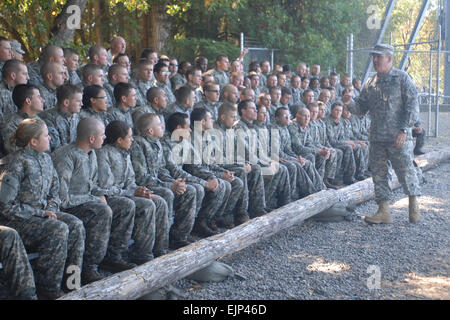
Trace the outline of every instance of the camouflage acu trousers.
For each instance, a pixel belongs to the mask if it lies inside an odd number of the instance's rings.
[[[4,226],[0,226],[0,261],[3,266],[2,272],[6,275],[7,283],[10,293],[15,299],[27,299],[36,300],[37,298],[33,272],[27,256],[26,250],[18,233],[13,229]]]
[[[120,259],[122,254],[127,248],[131,239],[133,229],[136,210],[135,202],[132,199],[124,197],[114,196],[112,197],[107,197],[107,202],[113,213],[110,234],[107,251],[105,258],[113,260]]]
[[[339,169],[339,177],[343,176],[344,182],[353,179],[355,175],[356,170],[356,166],[355,159],[352,147],[348,145],[343,145],[336,148],[340,149],[343,153],[341,165]]]
[[[80,219],[83,223],[86,232],[85,249],[83,260],[83,270],[96,271],[99,263],[103,260],[107,250],[111,227],[112,219],[112,211],[110,207],[99,201],[91,201],[72,208],[66,208],[65,211]]]
[[[269,211],[274,210],[291,202],[291,196],[290,183],[288,169],[283,164],[279,164],[279,170],[273,175],[264,175],[266,205],[266,209]]]
[[[165,252],[168,248],[168,235],[169,231],[168,210],[167,205],[163,199],[154,194],[151,200],[146,198],[138,197],[132,197],[131,199],[135,202],[136,210],[133,229],[131,238],[135,241],[130,249],[130,258],[138,260],[148,259],[153,257],[152,251],[155,251],[157,256],[159,256],[161,252]]]
[[[229,196],[231,189],[227,190],[225,183],[220,179],[218,179],[218,187],[216,191],[209,191],[204,189],[204,187],[199,184],[193,183],[188,183],[194,186],[197,190],[197,196],[199,193],[199,189],[201,189],[203,193],[204,197],[202,197],[200,203],[197,198],[197,204],[199,207],[197,218],[203,218],[207,220],[210,220],[218,216],[223,214],[225,208],[226,202]]]
[[[398,148],[391,143],[383,143],[371,142],[370,145],[369,159],[375,193],[375,199],[378,201],[388,201],[391,194],[392,189],[389,183],[387,161],[390,160],[390,161],[399,181],[403,188],[405,194],[409,196],[417,196],[421,194],[418,178],[413,163],[413,141],[406,141],[402,147]]]
[[[353,149],[354,154],[355,162],[356,167],[355,174],[356,177],[360,177],[364,175],[364,174],[367,170],[368,166],[368,158],[369,148],[367,145],[363,147],[361,145],[357,144],[357,148]]]
[[[172,190],[162,187],[156,187],[150,188],[154,193],[162,197],[167,203],[169,210],[169,216],[170,226],[169,239],[173,239],[173,241],[181,240],[185,240],[192,230],[195,219],[196,211],[196,189],[191,185],[187,184],[187,190],[181,195],[175,194]]]
[[[60,289],[65,270],[65,266],[75,265],[81,269],[83,258],[85,238],[85,233],[82,222],[78,219],[66,213],[57,212],[57,220],[39,217],[32,217],[27,219],[16,217],[8,221],[7,225],[17,231],[21,238],[27,250],[31,252],[38,252],[39,256],[33,264],[34,275],[37,287],[42,290],[55,291]]]

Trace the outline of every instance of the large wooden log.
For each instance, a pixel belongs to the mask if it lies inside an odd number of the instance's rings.
[[[356,203],[366,201],[373,197],[373,184],[371,179],[367,179],[339,190],[328,190],[319,192],[285,206],[218,235],[204,239],[151,261],[134,269],[115,274],[109,277],[86,286],[78,290],[61,297],[62,300],[107,300],[111,299],[124,300],[136,299],[144,295],[185,277],[192,273],[205,267],[213,261],[249,246],[284,229],[292,226],[327,209],[341,201]],[[416,159],[421,167],[426,170],[449,158],[450,158],[450,148],[437,152],[429,153]],[[399,186],[398,181],[394,175],[393,184],[394,188]]]

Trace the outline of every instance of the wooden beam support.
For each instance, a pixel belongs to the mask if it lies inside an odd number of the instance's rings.
[[[253,219],[246,223],[218,235],[200,240],[190,245],[172,252],[133,269],[122,272],[83,287],[60,298],[62,300],[133,300],[185,277],[192,273],[205,267],[213,261],[240,250],[264,239],[282,230],[292,226],[327,209],[341,201],[355,204],[366,201],[374,196],[372,179],[367,179],[338,190],[328,190],[319,192],[275,210],[264,216]],[[416,158],[416,161],[423,170],[429,169],[450,157],[450,149],[446,149],[434,152]],[[392,182],[393,188],[400,187],[395,175]]]

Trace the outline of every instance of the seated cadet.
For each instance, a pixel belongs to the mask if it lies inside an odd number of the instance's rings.
[[[121,254],[128,245],[130,240],[133,224],[135,209],[134,202],[130,199],[119,197],[108,197],[108,191],[100,188],[98,184],[98,167],[96,154],[94,150],[101,148],[104,138],[104,126],[102,122],[94,118],[85,118],[80,121],[77,128],[77,140],[54,151],[51,156],[60,179],[60,188],[59,193],[63,210],[77,217],[82,220],[86,231],[85,253],[83,258],[82,279],[83,284],[90,283],[104,278],[98,271],[98,266],[102,261],[102,268],[114,271],[123,271],[137,266],[122,259]]]
[[[341,76],[340,83],[336,85],[335,89],[336,93],[336,97],[341,97],[345,89],[345,87],[351,84],[351,77],[349,74],[345,74]]]
[[[275,113],[278,108],[281,107],[280,101],[281,99],[281,88],[279,87],[271,87],[269,91],[269,93],[271,97],[271,104],[269,108],[267,109],[268,115],[268,120],[265,124],[275,123]]]
[[[170,58],[169,61],[169,70],[171,74],[170,73],[170,78],[171,78],[176,75],[179,69],[178,60],[175,58]],[[180,64],[181,66],[181,63]]]
[[[256,99],[254,90],[250,88],[243,88],[245,89],[241,90],[240,95],[238,102],[245,100],[251,100],[255,102],[256,102]]]
[[[222,133],[223,163],[222,167],[230,171],[235,172],[235,175],[241,179],[244,185],[242,201],[248,201],[248,213],[251,218],[261,216],[267,213],[265,209],[266,203],[265,198],[263,177],[261,171],[261,167],[257,164],[251,164],[247,162],[241,164],[237,163],[234,154],[230,154],[228,150],[229,147],[234,148],[236,142],[236,138],[234,134],[234,126],[237,120],[237,109],[234,105],[227,103],[223,103],[219,108],[219,116],[218,120],[214,122],[214,128]],[[231,138],[228,142],[227,135],[231,135]],[[241,221],[235,221],[237,226]]]
[[[218,230],[214,219],[216,215],[222,216],[231,191],[231,186],[224,181],[216,178],[213,174],[204,170],[202,178],[190,174],[182,168],[183,164],[190,159],[193,152],[195,151],[191,143],[190,132],[191,132],[188,114],[176,112],[169,117],[167,121],[167,132],[162,140],[162,144],[168,169],[175,178],[184,178],[188,184],[194,186],[197,192],[197,208],[196,219],[193,231],[201,236],[209,236],[217,234]]]
[[[259,75],[260,75],[260,87],[262,88],[266,86],[267,84],[267,79],[269,75],[271,70],[271,66],[269,61],[267,60],[260,62],[260,69],[261,71]],[[262,94],[262,91],[261,92]]]
[[[327,136],[330,143],[333,147],[342,150],[343,156],[342,165],[340,169],[342,170],[344,184],[351,184],[355,182],[356,165],[356,157],[361,154],[361,153],[354,143],[347,143],[344,133],[344,127],[341,121],[341,117],[343,108],[343,102],[336,102],[332,104],[330,115],[324,120],[326,127]],[[355,152],[358,152],[357,156]]]
[[[195,104],[203,100],[203,90],[201,86],[202,77],[202,73],[201,69],[193,67],[191,67],[186,71],[186,75],[187,81],[185,85],[193,90],[195,94]]]
[[[2,180],[0,191],[0,223],[16,230],[19,234],[26,248],[32,248],[39,253],[34,271],[38,296],[45,299],[57,299],[65,293],[61,290],[62,281],[67,277],[66,269],[72,265],[80,269],[83,263],[85,232],[82,222],[74,216],[60,211],[59,186],[58,176],[48,153],[50,137],[45,123],[40,119],[25,119],[19,125],[15,134],[11,139],[18,149],[9,157],[8,166]]]
[[[226,228],[234,225],[234,220],[238,224],[248,221],[249,217],[247,212],[248,208],[248,199],[244,198],[245,194],[243,190],[244,185],[241,179],[234,176],[234,171],[230,171],[220,166],[223,163],[220,161],[221,153],[220,149],[217,149],[208,130],[213,129],[213,121],[209,112],[203,108],[196,108],[191,115],[191,127],[194,131],[194,135],[191,136],[191,140],[196,152],[203,153],[202,157],[202,161],[200,165],[193,163],[184,165],[185,170],[192,174],[203,178],[210,177],[211,172],[216,177],[227,182],[227,189],[232,191],[229,195],[225,209],[222,216],[215,219],[218,224]],[[210,171],[205,176],[204,171]],[[215,155],[213,152],[219,152]],[[218,163],[217,158],[220,162]]]
[[[293,201],[297,200],[313,193],[326,189],[321,177],[315,168],[314,162],[302,157],[302,154],[297,150],[295,141],[299,138],[297,131],[291,134],[290,117],[289,110],[285,107],[279,107],[275,114],[275,123],[270,126],[270,130],[271,146],[277,145],[279,149],[279,161],[286,166],[289,172],[289,180],[291,183],[291,197]]]
[[[338,74],[334,72],[331,72],[329,76],[329,82],[330,86],[328,87],[331,87],[336,88],[336,87],[338,83]]]
[[[310,80],[309,88],[313,91],[314,95],[314,100],[317,100],[320,93],[320,83],[318,78],[314,77],[313,76]]]
[[[132,112],[136,105],[137,98],[135,89],[132,84],[126,83],[119,83],[115,85],[114,92],[115,106],[107,110],[109,121],[117,120],[124,121],[132,128],[134,127]]]
[[[66,79],[66,75],[65,70],[63,65],[55,62],[48,62],[43,65],[41,69],[41,74],[43,79],[43,83],[39,87],[40,93],[44,100],[44,110],[52,108],[56,106],[57,102],[57,96],[56,91],[59,87],[63,85]]]
[[[329,79],[329,78],[325,76],[320,78],[320,90],[326,89],[330,86]]]
[[[277,76],[277,85],[282,88],[285,87],[287,87],[287,79],[286,74],[282,73],[278,73]]]
[[[229,84],[229,78],[226,72],[229,68],[229,59],[227,55],[223,54],[220,54],[215,57],[215,68],[207,71],[207,73],[213,76],[214,80],[214,82],[218,84],[220,88],[219,91],[225,84]]]
[[[104,189],[109,191],[110,196],[126,197],[134,201],[136,208],[133,230],[131,237],[134,241],[129,254],[130,260],[139,265],[151,260],[155,256],[160,256],[168,252],[169,228],[168,206],[164,199],[156,195],[152,194],[152,191],[143,186],[137,186],[135,182],[135,174],[131,162],[129,151],[133,140],[132,135],[132,129],[126,122],[114,120],[108,124],[105,131],[106,137],[104,145],[101,149],[96,150],[98,161],[98,179],[100,188]]]
[[[318,100],[318,101],[323,102],[326,108],[326,116],[328,116],[330,112],[331,108],[331,93],[329,89],[322,89],[319,95]]]
[[[239,72],[232,72],[230,75],[230,84],[234,86],[238,89],[238,91],[243,89],[247,87],[244,86],[244,77],[243,73]]]
[[[161,123],[165,123],[165,118],[167,103],[168,100],[164,90],[158,87],[153,87],[148,90],[146,94],[147,100],[147,104],[136,108],[132,111],[132,115],[134,124],[135,127],[138,118],[144,114],[148,113],[152,113],[157,114],[160,119]]]
[[[251,89],[253,89],[255,98],[256,96],[257,98],[260,94],[261,93],[259,85],[260,79],[259,75],[256,73],[253,73],[249,74],[250,81],[250,85]],[[241,101],[243,100],[241,97]]]
[[[286,107],[289,110],[291,98],[292,98],[292,91],[291,89],[286,87],[282,87],[281,94],[280,102],[280,106]]]
[[[14,87],[20,84],[26,84],[29,78],[27,68],[24,62],[14,59],[5,62],[2,71],[3,78],[0,84],[0,119],[6,116],[6,115],[16,113],[18,109],[17,108],[12,98],[12,94]]]
[[[184,86],[178,89],[175,93],[176,98],[176,102],[168,106],[165,113],[166,117],[168,117],[172,114],[176,112],[186,113],[189,117],[193,109],[195,101],[195,94],[193,90],[188,87]]]
[[[266,84],[267,85],[261,88],[261,93],[270,93],[270,88],[276,87],[278,86],[278,82],[277,77],[275,74],[269,74],[267,77]]]
[[[14,300],[37,300],[35,282],[32,269],[23,243],[18,233],[13,229],[0,225],[0,262],[3,266],[2,272],[5,276],[7,281],[7,285],[10,294]]]
[[[354,88],[354,98],[358,97],[360,94],[362,87],[362,82],[360,78],[354,78],[353,77],[352,84]]]
[[[9,60],[12,59],[13,59],[13,53],[10,41],[6,38],[2,36],[0,36],[0,69],[3,68],[4,63]],[[0,80],[2,80],[2,76],[0,74]]]
[[[265,150],[263,137],[259,137],[256,131],[255,123],[257,116],[257,110],[253,101],[245,100],[239,103],[238,108],[238,112],[241,118],[235,127],[236,131],[237,141],[236,146],[237,162],[243,164],[246,162],[260,165],[263,170],[265,188],[266,210],[270,211],[290,203],[290,185],[288,171],[284,165],[277,163],[267,155],[267,150]],[[267,148],[268,136],[265,140]]]
[[[301,102],[297,105],[293,105],[290,107],[290,111],[292,116],[295,117],[297,113],[300,108],[306,108],[307,105],[315,101],[315,95],[313,90],[311,89],[305,89],[303,92]]]
[[[206,82],[203,86],[204,99],[196,104],[194,105],[194,109],[199,108],[204,108],[210,112],[213,120],[217,120],[217,116],[218,111],[220,94],[220,86],[213,82]]]
[[[290,84],[291,85],[290,88],[292,92],[291,101],[290,100],[290,105],[298,104],[300,103],[303,91],[300,86],[301,84],[301,79],[298,75],[294,75],[291,79]]]
[[[155,65],[153,70],[155,79],[153,86],[156,86],[162,88],[165,92],[168,99],[168,105],[170,105],[176,102],[176,98],[174,94],[173,93],[169,78],[170,71],[168,69],[167,65],[161,62],[160,62]]]
[[[361,140],[356,136],[355,136],[353,131],[352,124],[350,120],[351,113],[345,105],[342,113],[342,123],[344,127],[344,131],[345,139],[351,143],[352,141],[355,146],[351,148],[357,149],[355,148],[361,149],[360,154],[361,159],[359,161],[355,155],[355,159],[357,162],[357,167],[355,175],[357,180],[363,180],[370,176],[367,174],[368,162],[369,150],[369,146],[368,142]]]
[[[43,49],[41,54],[38,60],[28,63],[27,66],[30,79],[29,78],[29,83],[38,86],[42,85],[44,83],[44,79],[42,75],[41,70],[44,65],[49,62],[54,62],[61,65],[65,65],[65,60],[64,53],[61,47],[54,45],[49,44]]]
[[[113,62],[113,64],[115,64],[119,65],[124,68],[127,72],[129,76],[131,72],[131,66],[129,56],[124,53],[119,53],[118,55],[114,57]],[[122,82],[124,81],[120,81],[118,82]],[[109,74],[108,75],[109,77]]]
[[[227,102],[232,104],[236,104],[239,98],[239,92],[237,88],[237,87],[232,84],[227,84],[223,86],[221,94],[221,98],[223,102]],[[217,117],[216,119],[213,120],[217,120]]]
[[[3,138],[3,145],[5,153],[6,154],[16,151],[15,145],[10,143],[10,139],[14,134],[20,122],[27,118],[39,118],[38,115],[43,109],[43,104],[44,102],[37,87],[29,84],[20,84],[15,87],[13,91],[12,98],[19,111],[4,117],[1,123],[0,133],[1,133],[0,137]]]
[[[119,56],[125,54],[127,45],[125,40],[124,38],[119,36],[115,36],[111,41],[110,45],[110,49],[107,52],[108,57],[108,61],[111,65],[112,64],[114,59],[115,59]]]
[[[48,127],[51,138],[50,144],[52,152],[60,147],[73,142],[76,140],[76,135],[78,123],[80,119],[79,115],[82,103],[82,90],[77,86],[68,84],[62,86],[57,89],[57,105],[50,109],[44,111],[39,114],[39,117],[45,121]]]
[[[65,64],[67,68],[69,77],[68,80],[68,84],[76,85],[78,86],[82,86],[82,82],[77,72],[79,65],[79,57],[75,50],[74,50],[70,48],[64,48],[63,51],[64,52]]]
[[[88,54],[89,58],[89,63],[91,63],[100,67],[104,73],[105,74],[107,74],[107,71],[110,64],[109,62],[107,50],[103,46],[99,45],[94,45],[89,48]]]
[[[105,77],[103,69],[98,65],[90,63],[87,63],[82,69],[83,86],[97,85],[103,87],[105,82]],[[113,107],[114,105],[114,100],[110,100],[112,99],[106,94],[107,99],[106,99],[108,107],[109,108]]]
[[[139,107],[147,105],[147,93],[149,89],[153,87],[154,78],[153,77],[153,63],[146,59],[139,59],[136,66],[136,74],[137,78],[136,78],[135,82],[137,93],[137,102],[136,106]]]
[[[205,84],[209,82],[215,83],[214,77],[210,74],[207,74],[203,73],[202,76],[202,83],[201,85],[203,88],[204,84]],[[220,95],[220,91],[219,89],[219,93]]]
[[[110,120],[107,111],[108,108],[107,103],[107,98],[106,93],[103,87],[96,85],[93,85],[84,87],[83,92],[82,107],[80,113],[80,119],[91,117],[95,118],[103,122],[106,127]]]
[[[208,60],[207,58],[202,56],[198,56],[197,58],[196,56],[194,63],[196,68],[200,68],[198,69],[202,70],[202,73],[206,72],[208,67]]]
[[[309,130],[312,144],[318,149],[325,149],[329,155],[328,160],[327,158],[324,166],[319,165],[321,164],[316,164],[316,167],[320,175],[321,175],[326,186],[329,188],[337,189],[340,186],[334,183],[334,182],[338,168],[340,168],[342,161],[342,151],[338,149],[332,148],[328,141],[328,139],[322,139],[321,126],[320,120],[318,119],[319,111],[319,105],[325,106],[322,102],[314,103],[308,104],[308,109],[310,112],[310,121],[307,127]],[[325,132],[324,136],[326,137],[326,127],[324,131]]]
[[[20,61],[23,61],[23,56],[25,53],[25,52],[22,48],[21,44],[16,40],[12,40],[10,41],[12,53],[12,58],[10,59],[16,59]],[[1,81],[1,76],[0,79]]]
[[[114,94],[114,87],[119,83],[129,83],[130,78],[127,69],[122,66],[118,64],[114,64],[108,68],[108,82],[104,84],[105,92],[107,93],[109,101],[115,101]]]
[[[336,102],[337,98],[336,94],[336,90],[332,87],[329,87],[328,89],[330,93],[330,98],[329,102],[330,104],[330,108],[329,108],[331,111],[331,104],[335,102]]]
[[[146,59],[149,61],[154,65],[158,62],[158,52],[150,48],[146,48],[142,50],[140,58],[142,59]]]
[[[166,167],[166,163],[162,146],[159,140],[164,136],[164,125],[156,114],[144,114],[138,118],[135,128],[138,135],[136,136],[131,148],[131,154],[132,162],[136,175],[136,183],[151,189],[154,193],[163,197],[167,202],[169,209],[169,214],[171,225],[169,236],[169,246],[174,249],[177,249],[193,242],[188,237],[192,230],[194,224],[196,211],[196,192],[195,188],[187,184],[183,178],[176,178],[172,176]]]
[[[187,70],[191,68],[191,63],[187,61],[182,61],[179,66],[177,71],[170,79],[172,89],[175,91],[179,88],[185,85],[187,81],[186,74]],[[171,64],[171,62],[169,62],[169,69],[174,67],[173,63],[174,64],[177,62],[175,58],[174,60]]]

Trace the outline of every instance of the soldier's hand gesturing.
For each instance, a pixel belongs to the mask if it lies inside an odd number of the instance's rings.
[[[50,220],[51,219],[57,220],[57,216],[52,212],[47,210],[48,211],[45,211],[46,218],[47,216]]]

